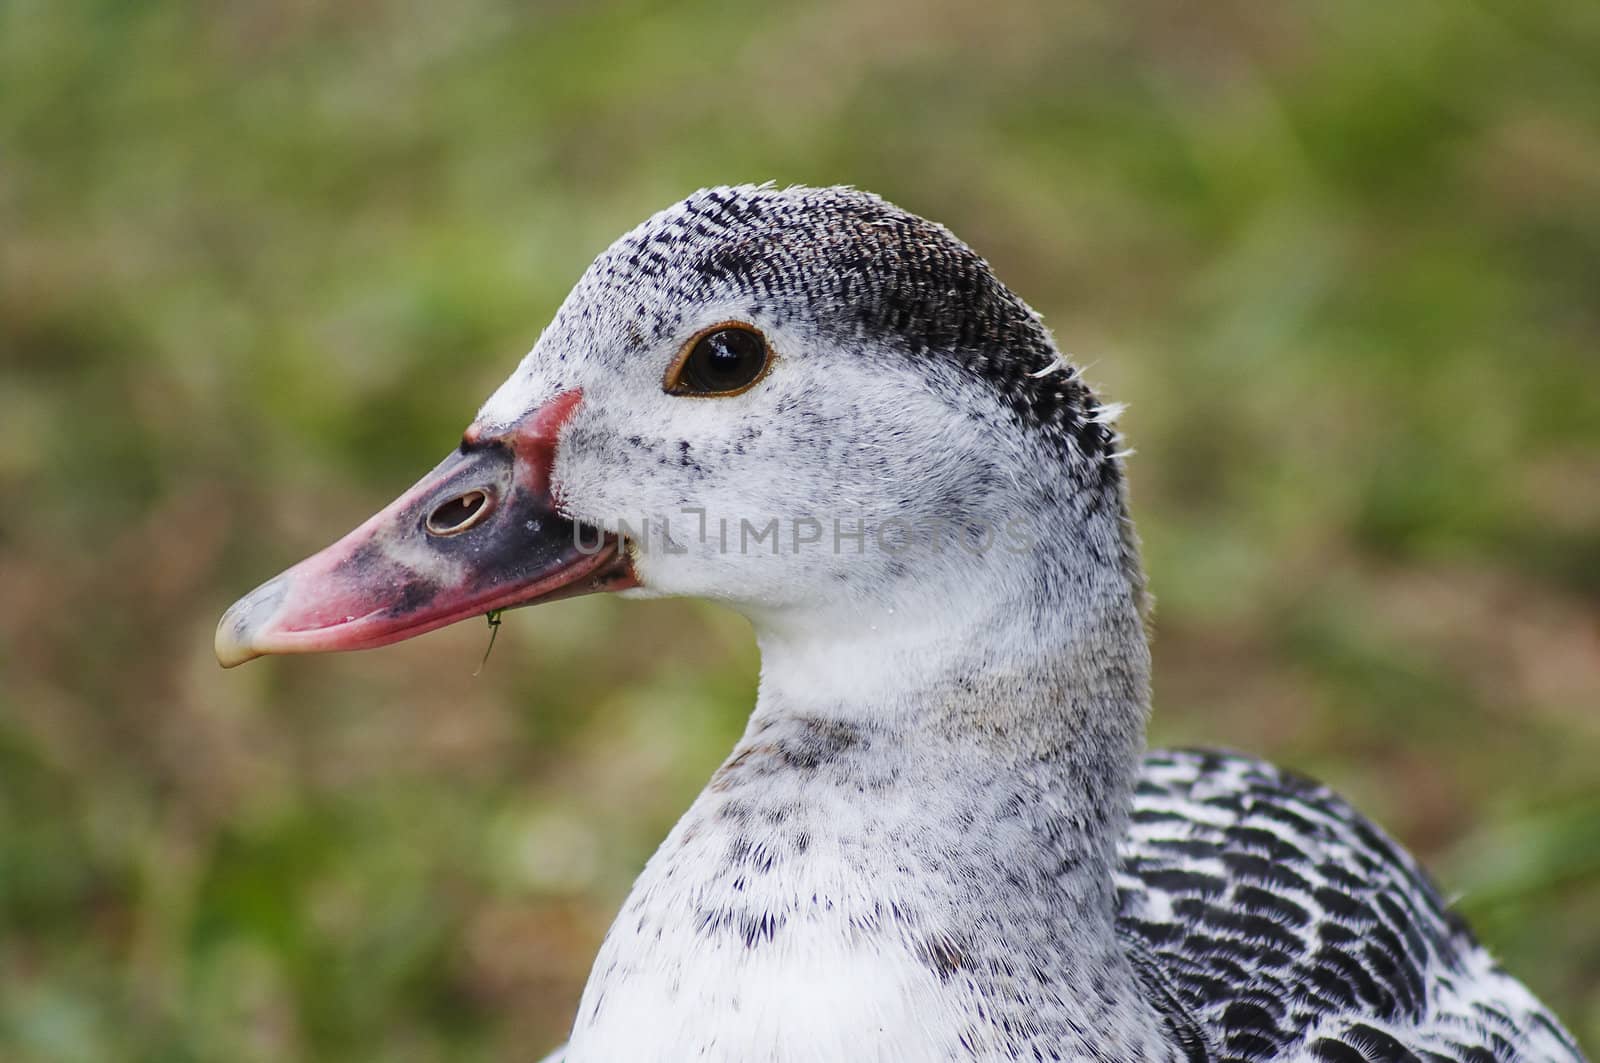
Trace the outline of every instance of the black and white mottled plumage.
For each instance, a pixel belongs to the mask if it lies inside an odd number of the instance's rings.
[[[950,232],[860,191],[741,187],[704,190],[626,234],[589,269],[521,367],[481,410],[480,425],[509,425],[555,395],[581,388],[584,403],[562,431],[553,480],[572,519],[631,535],[640,594],[687,594],[725,602],[751,618],[763,650],[761,690],[745,737],[642,873],[598,957],[567,1050],[567,1060],[787,1060],[1398,1061],[1573,1062],[1581,1055],[1553,1017],[1477,945],[1408,855],[1330,792],[1243,756],[1143,752],[1149,666],[1137,545],[1128,522],[1114,417],[1063,358],[1035,314]],[[736,398],[697,401],[664,394],[661,375],[691,335],[726,320],[759,328],[777,356],[769,375]],[[884,544],[889,526],[937,529],[910,552]],[[1004,526],[1007,546],[973,550],[963,537]],[[742,529],[771,519],[778,536],[751,549]]]
[[[1206,750],[1149,754],[1137,785],[1118,880],[1118,927],[1153,953],[1183,1006],[1213,1039],[1209,1059],[1235,1061],[1300,1059],[1347,1063],[1382,1060],[1568,1061],[1580,1058],[1577,1047],[1539,1002],[1493,962],[1410,855],[1330,790],[1254,759]]]

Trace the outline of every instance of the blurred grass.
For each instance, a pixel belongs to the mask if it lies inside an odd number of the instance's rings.
[[[1074,4],[744,3],[181,4],[2,0],[0,31],[0,1057],[19,1061],[528,1059],[563,1034],[598,939],[637,868],[734,738],[753,691],[755,658],[741,621],[694,604],[569,603],[512,617],[484,676],[471,678],[487,632],[474,624],[375,653],[216,670],[208,649],[215,616],[240,592],[343,531],[432,463],[532,339],[586,262],[624,228],[699,185],[742,180],[860,184],[949,224],[988,256],[1129,413],[1137,510],[1160,603],[1156,741],[1226,744],[1269,755],[1333,782],[1426,858],[1499,954],[1600,1051],[1600,203],[1600,6],[1545,0],[1402,4]]]

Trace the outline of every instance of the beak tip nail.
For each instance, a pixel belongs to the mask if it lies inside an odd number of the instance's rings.
[[[237,616],[238,608],[234,607],[224,614],[216,630],[213,648],[219,664],[224,668],[233,668],[261,655],[251,644],[248,617]]]
[[[275,616],[286,595],[288,581],[281,576],[257,588],[239,600],[224,613],[215,632],[213,648],[219,664],[224,668],[232,668],[263,655],[266,651],[259,648],[258,637]]]

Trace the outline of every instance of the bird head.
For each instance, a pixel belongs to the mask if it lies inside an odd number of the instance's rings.
[[[706,189],[654,216],[613,244],[586,271],[529,354],[480,410],[455,451],[399,498],[347,536],[246,595],[221,619],[215,640],[219,661],[230,666],[263,654],[366,648],[391,643],[471,616],[593,591],[696,596],[730,603],[760,623],[850,623],[877,608],[923,608],[976,581],[1019,596],[1035,571],[1020,560],[1033,550],[1065,548],[1083,555],[1085,573],[1107,568],[1136,599],[1139,590],[1109,413],[1063,360],[1039,318],[949,231],[858,190],[742,186]]]

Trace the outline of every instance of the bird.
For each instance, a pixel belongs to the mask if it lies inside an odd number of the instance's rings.
[[[584,593],[706,598],[748,617],[762,653],[758,691],[745,733],[642,870],[600,948],[559,1061],[1065,1060],[1104,1063],[1479,1061],[1570,1063],[1583,1055],[1552,1012],[1487,953],[1412,855],[1328,788],[1240,752],[1146,749],[1151,663],[1147,588],[1127,501],[1127,461],[1114,404],[1102,401],[1035,312],[950,230],[855,188],[767,185],[707,187],[644,221],[593,261],[528,353],[437,468],[355,531],[241,598],[219,621],[214,649],[225,667],[265,654],[374,648],[464,619]]]

